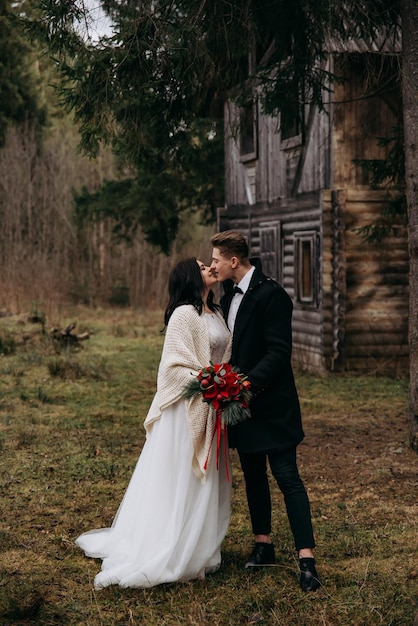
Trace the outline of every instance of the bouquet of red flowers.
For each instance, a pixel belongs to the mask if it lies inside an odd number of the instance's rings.
[[[202,401],[212,405],[224,426],[229,426],[234,425],[250,417],[249,403],[251,398],[250,385],[248,378],[244,374],[240,373],[229,364],[225,364],[221,363],[204,367],[193,380],[184,387],[183,396],[187,398],[192,398],[200,393],[202,396]]]

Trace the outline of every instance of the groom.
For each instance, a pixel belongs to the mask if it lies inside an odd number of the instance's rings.
[[[309,500],[297,468],[296,448],[303,438],[300,408],[291,365],[292,332],[291,328],[292,300],[280,285],[263,274],[260,268],[250,264],[247,241],[240,232],[226,231],[214,235],[211,240],[213,251],[211,267],[219,282],[224,283],[225,294],[221,299],[221,305],[229,328],[233,335],[231,363],[248,376],[253,394],[250,419],[228,429],[230,447],[237,449],[245,479],[248,504],[255,541],[253,550],[245,568],[275,564],[274,546],[271,542],[271,502],[267,471],[267,457],[273,475],[284,497],[288,517],[299,559],[300,583],[302,591],[314,591],[320,586],[312,550],[315,545],[313,534]]]

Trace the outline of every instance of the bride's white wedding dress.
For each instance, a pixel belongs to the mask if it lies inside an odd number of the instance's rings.
[[[100,588],[115,584],[125,587],[150,587],[161,583],[202,578],[208,573],[216,571],[221,563],[221,544],[228,528],[230,513],[231,484],[227,478],[224,445],[222,441],[218,470],[216,466],[216,441],[211,449],[210,460],[204,482],[192,470],[193,447],[186,421],[184,400],[179,400],[164,410],[159,420],[155,422],[142,451],[126,492],[111,527],[87,532],[78,537],[76,543],[88,556],[102,559],[102,571],[95,577],[94,586]],[[204,315],[210,328],[212,363],[220,362],[228,338],[215,315]]]

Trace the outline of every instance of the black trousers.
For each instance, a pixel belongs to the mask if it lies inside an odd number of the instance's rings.
[[[315,544],[313,533],[309,500],[303,483],[298,471],[296,459],[296,448],[289,451],[255,454],[239,453],[241,463],[246,483],[247,498],[254,535],[271,533],[271,499],[267,471],[267,456],[271,471],[280,489],[283,494],[290,526],[293,534],[296,550],[304,548],[313,548]]]

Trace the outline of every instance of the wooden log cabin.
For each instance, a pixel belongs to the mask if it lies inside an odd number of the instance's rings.
[[[244,107],[228,101],[225,106],[226,204],[218,213],[218,230],[239,230],[248,237],[251,255],[261,257],[264,271],[282,284],[293,300],[293,359],[297,367],[313,372],[342,371],[361,371],[371,373],[399,374],[408,368],[408,254],[406,226],[401,224],[395,234],[378,243],[366,243],[355,229],[375,221],[380,215],[389,197],[387,188],[371,189],[368,170],[358,164],[362,160],[387,159],[388,146],[378,145],[377,137],[389,137],[400,123],[402,114],[399,85],[393,77],[394,50],[381,46],[378,52],[354,43],[331,42],[328,61],[330,70],[344,77],[344,82],[335,84],[325,104],[325,112],[305,105],[294,119],[286,120],[264,115],[256,97]],[[380,67],[379,82],[369,80],[368,66]]]

